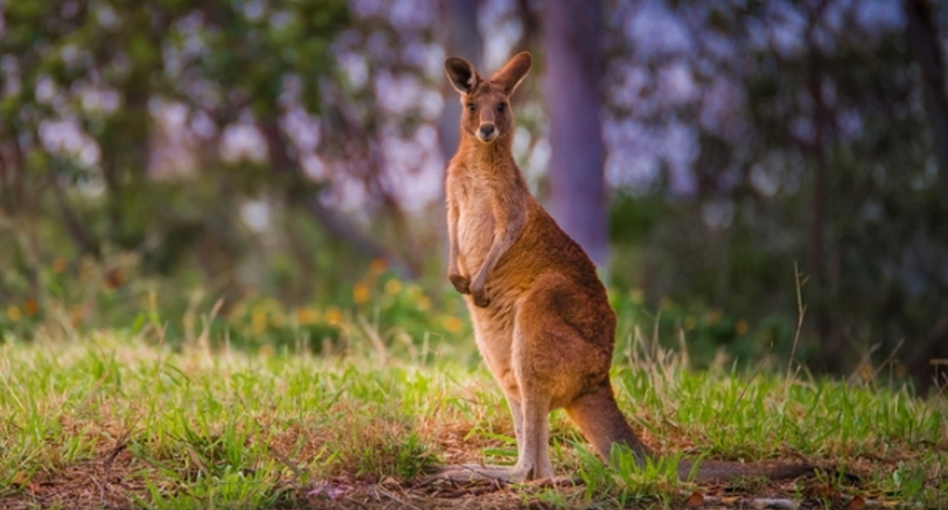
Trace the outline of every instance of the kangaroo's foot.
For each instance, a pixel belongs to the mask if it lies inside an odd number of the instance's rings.
[[[478,465],[466,464],[445,466],[439,471],[429,476],[425,481],[438,480],[448,480],[456,482],[467,483],[481,481],[493,481],[501,483],[516,483],[529,481],[524,473],[519,473],[511,467],[506,466]],[[571,486],[583,483],[581,479],[564,476],[550,476],[529,480],[543,486]]]
[[[439,471],[431,475],[428,479],[439,479],[460,482],[491,481],[495,481],[506,483],[514,481],[512,467],[504,466],[481,465],[471,464],[465,464],[463,465],[451,465],[441,467]]]

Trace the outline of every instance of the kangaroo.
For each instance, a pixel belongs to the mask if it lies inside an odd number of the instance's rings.
[[[613,447],[621,444],[631,449],[640,465],[655,457],[629,426],[615,400],[609,377],[617,321],[594,265],[579,245],[560,228],[531,194],[511,152],[515,126],[509,99],[529,72],[532,60],[529,52],[519,53],[489,79],[482,78],[468,61],[453,56],[445,61],[446,75],[461,97],[460,146],[447,166],[445,182],[449,247],[447,278],[464,297],[474,326],[475,340],[483,359],[503,391],[513,418],[519,458],[512,470],[493,468],[480,472],[485,476],[519,481],[551,478],[554,474],[548,451],[548,413],[562,407],[600,456],[608,463]],[[681,461],[678,475],[704,481],[749,475],[762,475],[777,478],[794,477],[812,470],[809,466],[770,466],[724,462],[704,462],[692,473],[693,462]]]

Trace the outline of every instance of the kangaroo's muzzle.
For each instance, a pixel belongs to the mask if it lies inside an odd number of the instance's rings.
[[[476,133],[477,138],[481,141],[486,143],[494,140],[498,136],[498,132],[493,123],[482,123],[479,127]]]

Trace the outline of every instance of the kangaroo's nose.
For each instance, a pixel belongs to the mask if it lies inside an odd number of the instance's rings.
[[[495,126],[492,124],[482,124],[479,128],[479,134],[482,139],[487,139],[493,136],[495,132]]]

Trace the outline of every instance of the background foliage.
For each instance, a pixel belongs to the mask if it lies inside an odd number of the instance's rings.
[[[470,337],[462,305],[444,283],[440,173],[456,138],[455,95],[446,88],[439,68],[445,55],[457,53],[490,70],[520,48],[533,50],[539,65],[518,99],[517,157],[537,194],[546,202],[567,191],[548,186],[545,171],[551,155],[543,82],[563,79],[544,70],[551,46],[539,37],[551,13],[538,2],[505,0],[469,2],[335,0],[63,1],[38,2],[7,0],[0,7],[0,338],[29,338],[40,328],[155,327],[172,343],[196,337],[259,348],[307,341],[315,352],[347,338],[339,316],[360,317],[384,331],[379,342],[420,346],[432,335]],[[895,374],[912,373],[923,387],[931,383],[935,361],[948,359],[948,158],[943,157],[948,131],[943,59],[948,12],[935,2],[886,0],[734,1],[603,1],[598,37],[585,41],[602,54],[600,113],[604,152],[602,172],[609,189],[609,277],[625,337],[655,327],[670,344],[684,338],[699,363],[731,359],[785,363],[792,352],[816,371],[854,375],[887,362]],[[803,334],[794,341],[799,316],[805,315]],[[600,168],[576,168],[597,179]]]

